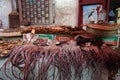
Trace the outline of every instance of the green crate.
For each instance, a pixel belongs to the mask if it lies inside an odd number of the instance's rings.
[[[38,38],[44,38],[42,39],[48,38],[46,39],[54,40],[54,35],[52,34],[38,34]]]
[[[119,45],[119,37],[117,36],[111,36],[111,37],[99,38],[95,39],[97,40],[101,40],[106,43],[111,44],[115,47],[118,47]]]

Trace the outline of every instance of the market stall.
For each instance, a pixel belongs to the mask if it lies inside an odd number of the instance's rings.
[[[91,0],[93,1],[87,0],[63,0],[65,1],[59,0],[1,0],[0,3],[0,61],[0,80],[120,80],[120,64],[119,37],[117,34],[120,26],[119,23],[119,5],[120,1],[116,0]],[[83,31],[83,26],[87,29]],[[118,50],[114,49],[118,47]]]
[[[104,80],[106,78],[104,77],[100,77],[104,75],[104,74],[108,75],[108,72],[105,72],[108,71],[114,71],[119,69],[120,65],[119,61],[120,57],[120,55],[113,50],[113,49],[106,45],[101,41],[95,41],[94,38],[88,35],[84,34],[80,34],[72,40],[63,42],[60,42],[52,40],[48,45],[47,41],[44,39],[37,39],[36,41],[28,43],[22,41],[21,44],[13,47],[9,52],[9,56],[3,65],[0,69],[0,75],[2,72],[2,76],[0,76],[1,79],[5,79],[16,80],[16,79],[23,80],[67,80],[96,80],[96,78],[100,80]],[[96,74],[100,74],[98,75],[96,77]],[[19,43],[21,43],[20,42],[16,42]]]

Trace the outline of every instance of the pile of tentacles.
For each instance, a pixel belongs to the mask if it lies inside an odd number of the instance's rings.
[[[61,46],[53,45],[55,46],[43,46],[31,44],[21,45],[23,46],[17,46],[13,49],[11,50],[9,58],[7,60],[3,66],[1,67],[0,72],[2,72],[4,73],[4,77],[11,80],[81,80],[82,74],[84,69],[87,68],[92,67],[94,70],[99,68],[100,69],[104,67],[105,68],[109,70],[119,69],[120,67],[120,54],[116,53],[113,49],[107,46],[102,47],[95,45],[91,45],[94,46],[94,49],[90,49],[87,51],[81,48],[81,46],[77,45],[73,45],[66,43],[68,44],[64,44]],[[0,78],[4,80],[1,76]],[[89,48],[91,48],[90,46]]]

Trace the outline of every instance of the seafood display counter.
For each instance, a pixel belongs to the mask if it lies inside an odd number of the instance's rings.
[[[0,79],[4,80],[97,80],[108,80],[109,74],[109,72],[116,71],[114,70],[119,70],[120,66],[120,54],[119,54],[110,47],[104,44],[103,42],[99,41],[95,41],[93,37],[92,37],[82,33],[77,36],[75,36],[73,40],[62,42],[54,40],[51,40],[49,44],[46,39],[42,39],[40,38],[33,42],[27,42],[22,40],[18,40],[5,42],[1,42],[2,46],[1,49],[5,49],[8,50],[7,54],[7,58],[2,59],[0,60],[4,62],[1,64],[0,71]],[[35,28],[33,28],[36,29],[36,34],[37,32],[42,32],[40,27],[40,29],[39,30]],[[50,30],[45,28],[45,30],[49,31],[51,34]],[[31,29],[27,32],[31,31],[32,28],[28,28]],[[55,33],[57,30],[56,28]],[[63,33],[62,31],[59,32]]]
[[[92,43],[90,46],[86,46],[82,45],[82,46],[76,44],[76,41],[69,41],[59,44],[55,42],[52,43],[48,45],[46,42],[40,39],[35,42],[31,43],[22,43],[22,45],[18,45],[13,47],[9,52],[9,57],[4,61],[3,59],[3,62],[6,62],[1,66],[0,71],[0,79],[13,80],[57,80],[96,80],[96,78],[99,80],[107,80],[108,78],[109,71],[113,71],[117,69],[118,70],[120,66],[120,54],[116,53],[113,49],[108,46],[103,45],[99,42]]]

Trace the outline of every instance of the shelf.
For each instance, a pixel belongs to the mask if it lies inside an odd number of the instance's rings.
[[[89,2],[83,2],[85,3],[80,3],[80,5],[86,5],[97,4],[103,4],[103,2],[91,2],[87,3]]]
[[[21,32],[12,32],[8,33],[0,32],[0,37],[13,37],[18,36],[22,36]]]

